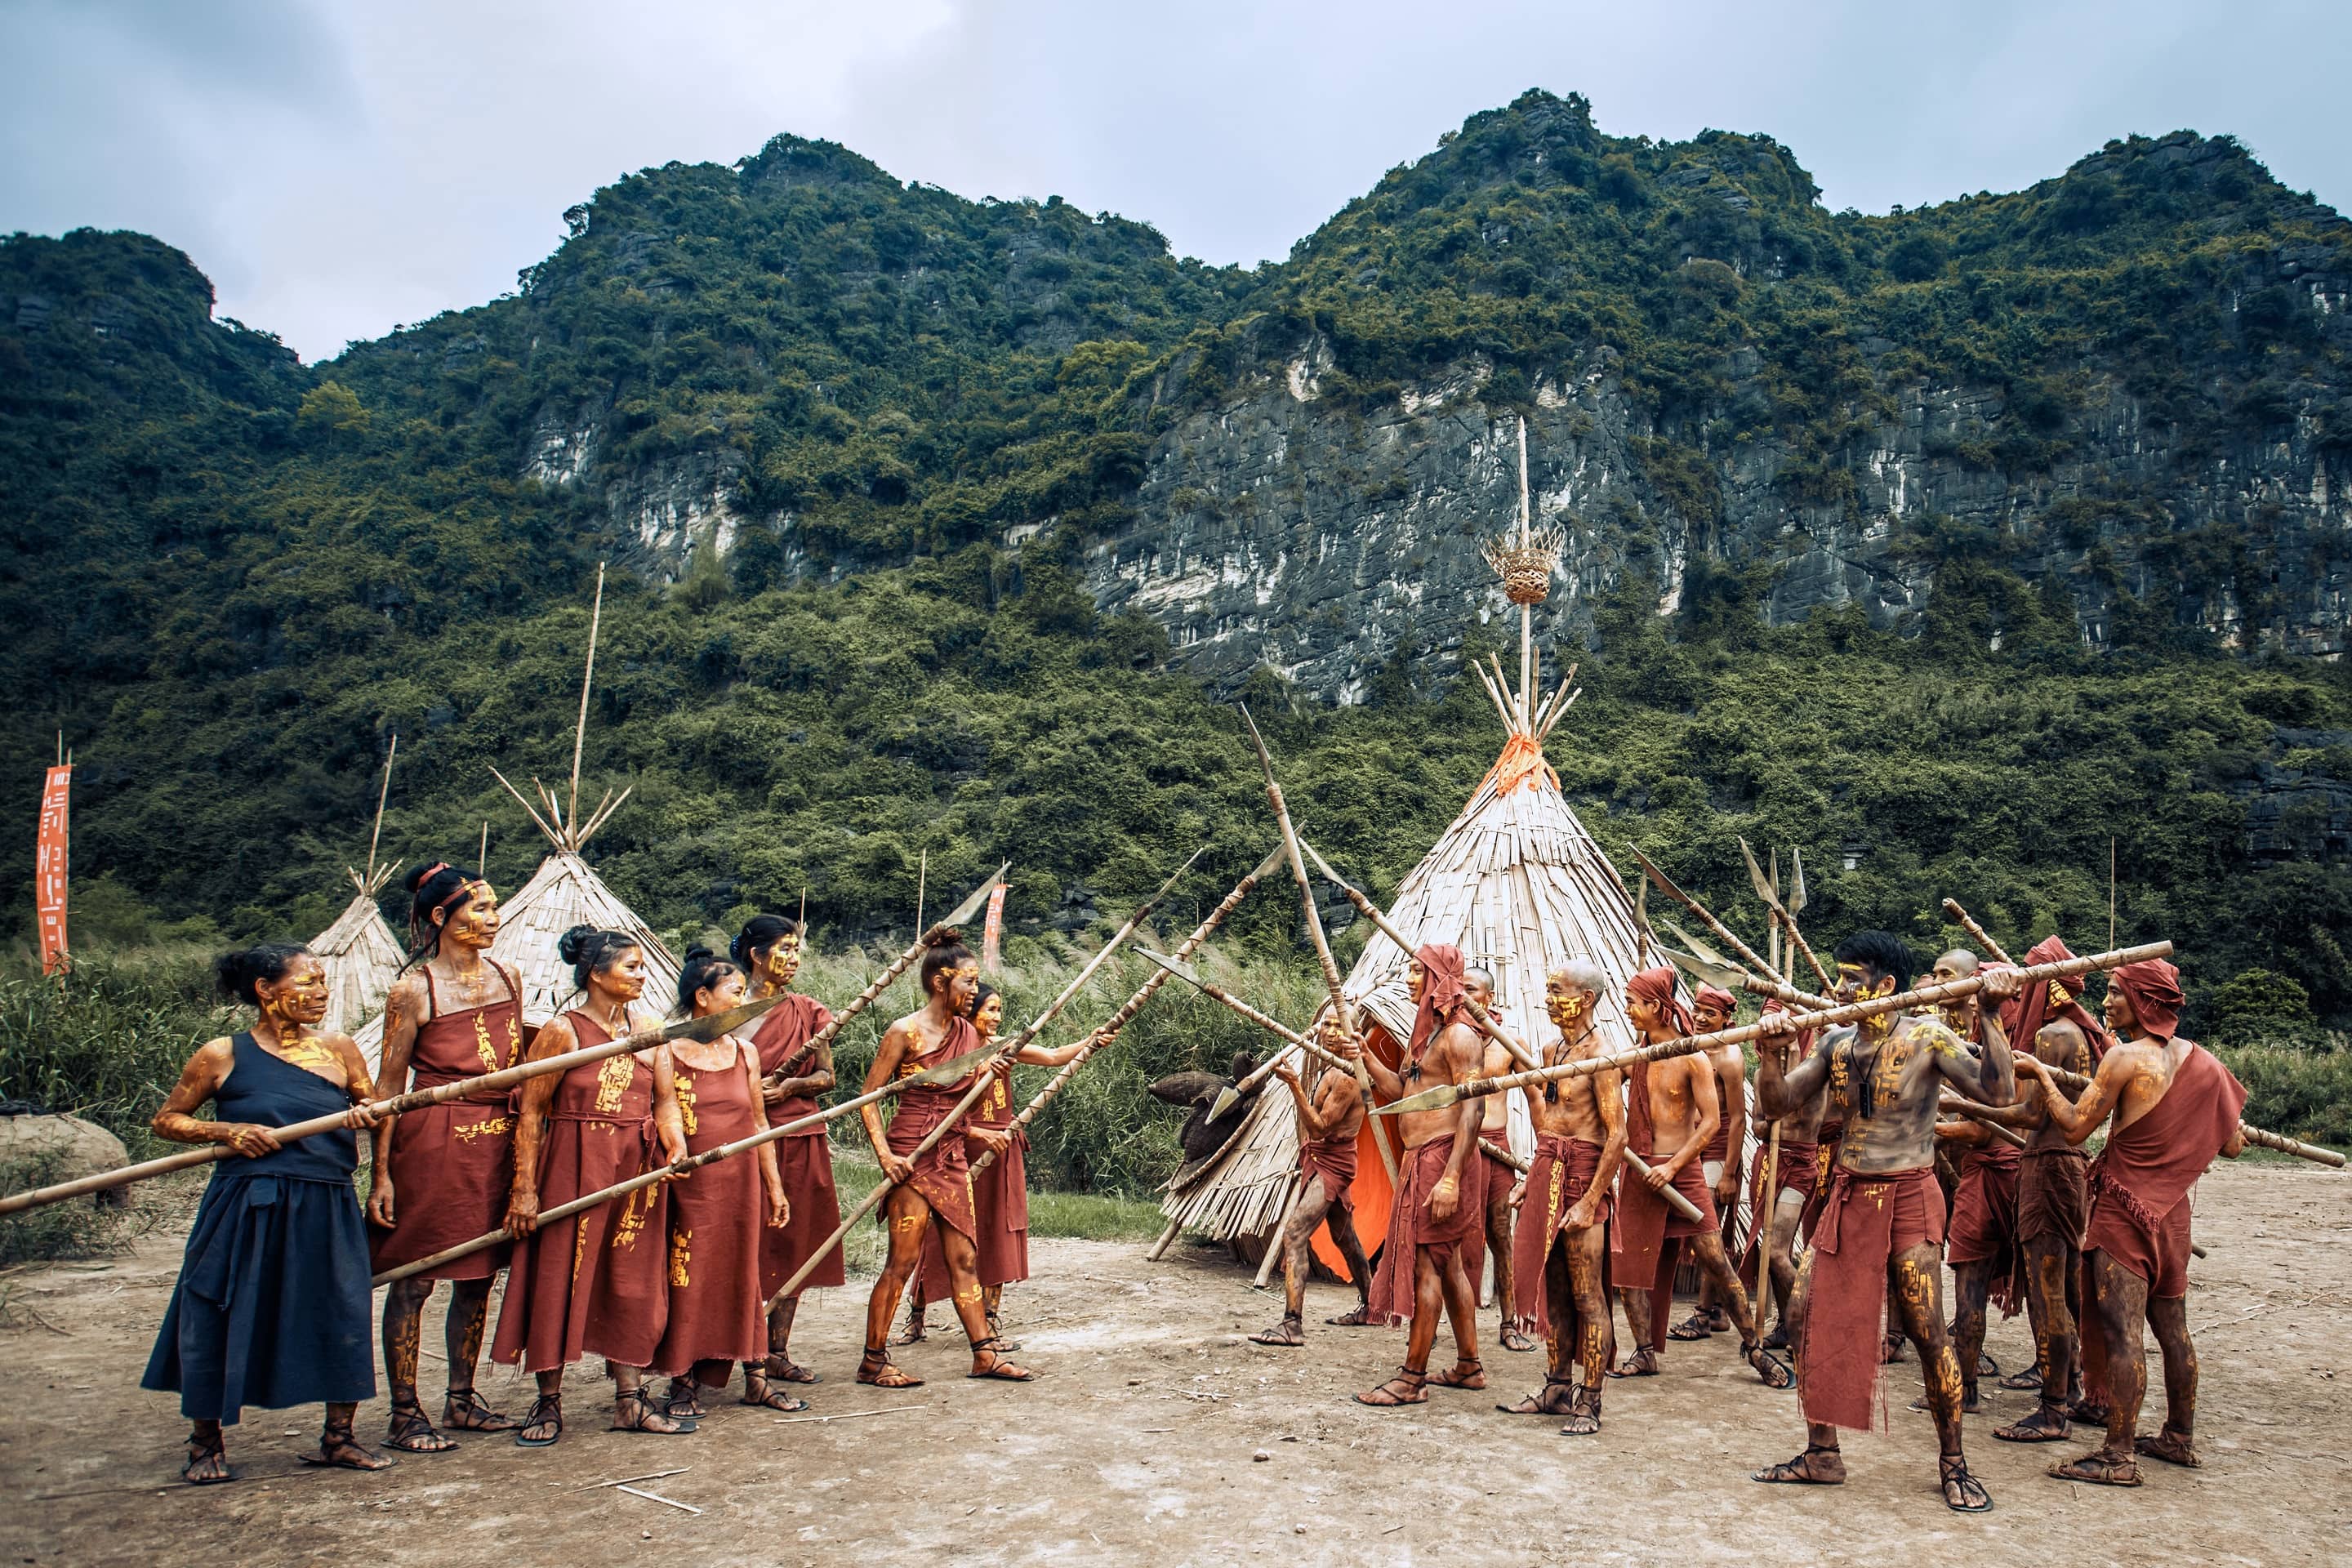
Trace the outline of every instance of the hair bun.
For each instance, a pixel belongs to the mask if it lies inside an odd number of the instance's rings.
[[[683,962],[689,963],[698,959],[707,959],[718,957],[716,952],[705,944],[697,943],[688,947],[683,957]]]
[[[427,879],[443,868],[444,863],[421,863],[410,870],[404,879],[404,888],[413,894],[419,889]]]
[[[587,924],[580,924],[568,929],[559,940],[557,950],[559,958],[563,963],[575,965],[580,963],[600,933],[600,928]]]
[[[947,927],[929,933],[925,938],[925,946],[935,949],[961,945],[963,938],[960,928]]]

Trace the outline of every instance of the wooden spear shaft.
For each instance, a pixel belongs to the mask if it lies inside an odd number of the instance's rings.
[[[667,1179],[685,1176],[701,1168],[822,1124],[884,1098],[903,1092],[929,1075],[915,1075],[888,1084],[836,1105],[660,1166],[542,1212],[538,1217],[541,1228]],[[510,1238],[511,1233],[503,1226],[373,1277],[372,1286],[380,1286],[412,1277]]]
[[[1489,1079],[1474,1079],[1458,1085],[1444,1085],[1376,1109],[1375,1114],[1390,1115],[1431,1109],[1507,1089],[1570,1079],[1757,1039],[1767,1032],[1768,1024],[1760,1022],[1702,1035],[1681,1037],[1606,1057],[1587,1058]],[[1863,1000],[1818,1012],[1786,1016],[1785,1025],[1797,1031],[1832,1027],[1875,1015],[1929,1005],[1974,994],[1984,986],[1988,978],[1982,974],[1881,997]],[[2072,975],[2168,955],[2174,950],[2168,940],[2020,970],[2025,983]]]
[[[366,889],[372,894],[382,826],[388,798],[389,784],[397,751],[398,737],[396,732],[391,736],[379,797],[379,803],[372,831],[365,879]]]
[[[457,1100],[475,1092],[504,1089],[531,1078],[598,1061],[708,1030],[713,1035],[725,1033],[763,1014],[775,1004],[772,998],[745,1005],[711,1019],[692,1020],[635,1032],[620,1038],[472,1077],[370,1101],[368,1107],[379,1120]],[[69,1198],[117,1187],[172,1172],[240,1156],[226,1143],[215,1143],[57,1184],[0,1197],[0,1215],[11,1214]],[[346,1127],[348,1112],[337,1112],[270,1130],[281,1145]]]
[[[600,561],[592,616],[591,633],[583,672],[583,690],[575,732],[575,745],[572,766],[567,815],[572,821],[566,831],[576,829],[578,789],[596,647],[601,625],[601,605],[606,564]]]
[[[1285,851],[1299,891],[1309,936],[1324,974],[1333,1013],[1352,1034],[1352,1023],[1342,980],[1322,927],[1297,834],[1265,743],[1245,707],[1241,711],[1261,762],[1268,800],[1276,817]],[[1398,1161],[1384,1131],[1375,1122],[1372,1139],[1393,1189],[1398,1180]],[[1352,1064],[1352,1073],[1368,1112],[1373,1109],[1373,1089],[1368,1070],[1360,1059]]]
[[[1205,849],[1205,845],[1186,860],[1083,967],[1039,1016],[1003,1046],[992,1049],[991,1058],[977,1069],[971,1089],[905,1158],[911,1165],[929,1152],[987,1093],[996,1061],[1014,1057],[1073,999],[1105,962],[1135,931]],[[797,1293],[801,1285],[855,1225],[881,1205],[897,1184],[886,1179],[880,1182],[767,1302],[764,1310],[771,1311]]]
[[[1998,942],[1956,900],[1948,898],[1943,900],[1943,909],[1965,928],[1995,961],[2005,963],[2015,963]]]
[[[1777,969],[1748,946],[1708,909],[1676,885],[1645,856],[1636,849],[1633,855],[1654,885],[1695,915],[1720,940],[1727,943],[1757,977],[1777,974]]]
[[[1091,1055],[1110,1044],[1170,976],[1169,971],[1155,966],[1152,974],[1034,1098],[1012,1122],[1014,1130],[1025,1129],[1061,1091]],[[1180,945],[1175,955],[1181,962],[1196,952],[1255,887],[1261,877],[1273,868],[1276,857],[1270,858],[1244,878]],[[971,1167],[975,1174],[990,1166],[997,1159],[994,1150],[985,1151]]]

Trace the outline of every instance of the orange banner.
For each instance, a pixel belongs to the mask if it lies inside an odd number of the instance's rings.
[[[1003,911],[1007,888],[1002,882],[992,890],[988,902],[984,926],[982,962],[983,972],[993,973],[998,970],[1003,923]]]
[[[67,942],[67,908],[69,764],[47,769],[37,827],[36,890],[37,920],[44,974],[52,974],[68,967]]]

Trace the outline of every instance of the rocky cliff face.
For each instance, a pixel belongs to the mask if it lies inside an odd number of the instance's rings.
[[[2025,579],[2063,584],[2085,645],[2105,644],[2118,595],[2156,603],[2232,648],[2339,657],[2352,623],[2352,458],[2306,408],[2231,445],[2186,451],[2116,377],[2094,374],[2063,416],[2014,407],[2002,388],[1921,379],[1890,387],[1899,416],[1869,427],[1827,468],[1792,477],[1787,447],[1771,437],[1712,444],[1703,417],[1662,426],[1618,383],[1606,348],[1536,377],[1528,439],[1536,521],[1562,524],[1570,541],[1537,621],[1539,637],[1579,643],[1591,633],[1592,607],[1633,574],[1658,591],[1661,614],[1677,609],[1693,563],[1767,569],[1766,619],[1789,624],[1826,605],[1856,605],[1880,627],[1909,625],[1936,586],[1932,534],[1969,538]],[[1472,359],[1368,412],[1331,406],[1318,386],[1330,351],[1318,338],[1241,397],[1185,417],[1155,443],[1130,523],[1086,552],[1087,578],[1101,607],[1145,612],[1166,626],[1178,664],[1226,689],[1262,663],[1326,700],[1357,701],[1372,674],[1405,639],[1444,667],[1472,628],[1510,610],[1480,545],[1517,520],[1517,411],[1483,401],[1492,364]],[[2352,279],[2284,255],[2246,286],[2284,283],[2315,332],[2352,349]],[[1733,402],[1748,395],[1759,364],[1746,349],[1716,368]],[[2061,453],[2043,467],[2004,468],[2000,451],[2011,436]],[[1692,507],[1693,463],[1717,509]],[[1874,365],[1895,348],[1881,338],[1858,345]]]

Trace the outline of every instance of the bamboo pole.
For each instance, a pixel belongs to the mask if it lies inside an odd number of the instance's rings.
[[[378,1120],[454,1100],[478,1091],[503,1089],[539,1076],[592,1063],[678,1038],[710,1039],[755,1019],[775,1005],[776,998],[766,998],[705,1019],[689,1020],[635,1032],[613,1040],[479,1075],[366,1102]],[[67,1182],[0,1197],[1,1215],[237,1156],[230,1145],[215,1143]],[[281,1145],[346,1127],[348,1112],[336,1112],[270,1130]]]
[[[601,605],[606,564],[600,561],[592,616],[591,630],[583,674],[583,687],[575,733],[575,743],[571,773],[568,816],[576,827],[579,778],[582,763],[594,659],[601,625]]]
[[[1274,771],[1267,749],[1244,705],[1241,712],[1262,766],[1268,800],[1277,818],[1285,851],[1300,894],[1308,932],[1326,982],[1331,1005],[1343,1028],[1353,1034],[1351,1015],[1344,994],[1343,983],[1324,932],[1295,828]],[[1385,1131],[1374,1123],[1372,1141],[1393,1188],[1398,1181],[1398,1160]],[[1373,1089],[1368,1071],[1360,1058],[1352,1064],[1352,1073],[1369,1114],[1374,1108]]]
[[[374,889],[374,877],[382,826],[388,799],[389,784],[397,751],[398,737],[395,731],[390,740],[376,812],[372,831],[363,890],[373,896]]]
[[[1697,1036],[1680,1037],[1606,1057],[1593,1058],[1492,1078],[1473,1079],[1457,1085],[1442,1085],[1374,1110],[1375,1115],[1393,1115],[1434,1109],[1510,1089],[1569,1079],[1757,1039],[1767,1032],[1768,1024],[1760,1022]],[[1988,981],[1982,974],[1771,1021],[1798,1031],[1831,1027],[1880,1014],[1926,1006],[1977,994]],[[2063,977],[2168,955],[2173,950],[2169,941],[2159,942],[2028,968],[2019,972],[2025,983]]]
[[[1943,909],[1978,942],[1990,957],[1999,963],[2011,963],[2014,962],[1985,928],[1977,921],[1956,900],[1946,898],[1942,903]]]
[[[1121,1007],[1082,1045],[1076,1056],[1061,1068],[1012,1121],[1013,1130],[1025,1129],[1059,1093],[1090,1057],[1111,1043],[1170,976],[1166,969],[1158,968]],[[1200,948],[1265,876],[1279,866],[1283,852],[1278,845],[1257,867],[1246,875],[1178,947],[1177,958],[1187,958]],[[971,1166],[975,1174],[990,1166],[997,1157],[992,1150],[985,1152]]]
[[[669,1179],[686,1176],[701,1168],[823,1124],[920,1083],[952,1082],[987,1053],[980,1048],[940,1067],[891,1082],[844,1102],[656,1167],[542,1212],[538,1222],[541,1227],[584,1212],[643,1188]],[[512,1234],[503,1226],[373,1277],[371,1286],[380,1286],[411,1277],[509,1239]]]
[[[1076,995],[1099,968],[1141,924],[1206,848],[1203,844],[1147,900],[1090,959],[1037,1017],[1003,1045],[989,1047],[989,1059],[975,1070],[971,1089],[906,1157],[910,1165],[927,1154],[988,1092],[995,1061],[1013,1058]],[[887,1179],[878,1183],[767,1302],[764,1310],[771,1310],[796,1294],[803,1280],[856,1224],[881,1205],[897,1185]]]
[[[1531,621],[1532,604],[1519,605],[1521,624],[1519,694],[1517,699],[1521,731],[1532,734],[1534,728],[1533,699],[1534,669]],[[1527,444],[1527,423],[1523,414],[1517,424],[1519,506],[1518,543],[1522,551],[1529,545],[1531,535],[1531,512]]]

